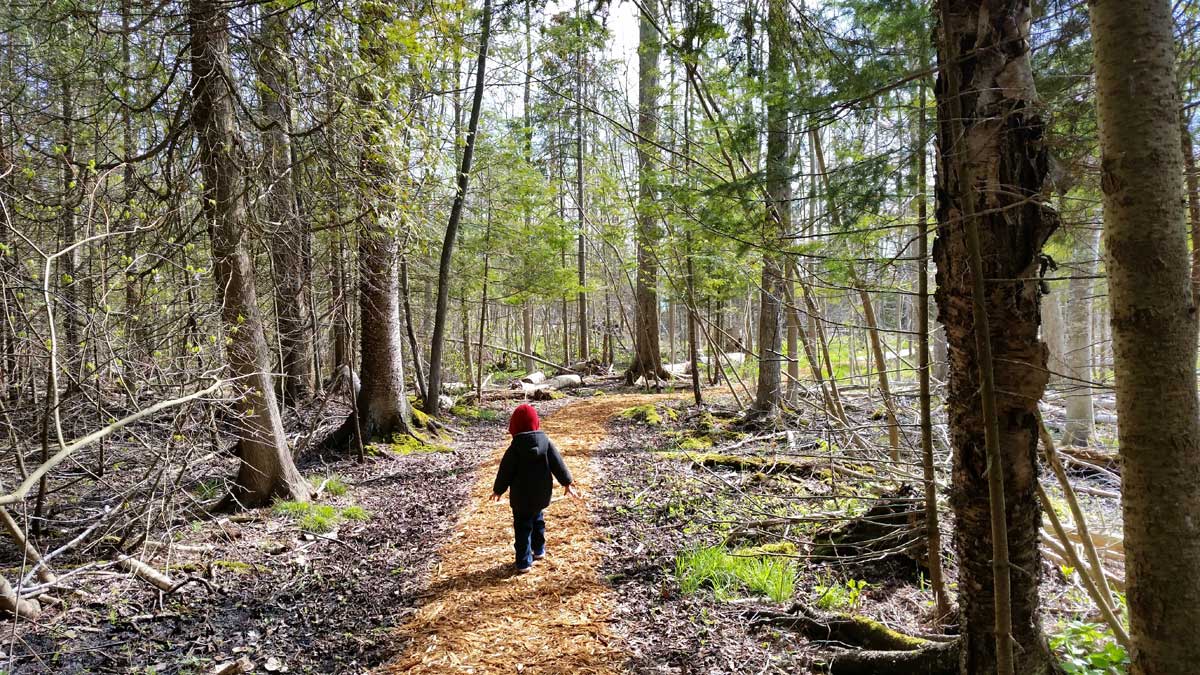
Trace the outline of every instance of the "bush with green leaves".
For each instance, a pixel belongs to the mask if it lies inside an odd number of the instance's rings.
[[[843,583],[833,579],[828,579],[816,585],[813,590],[817,597],[815,603],[819,608],[827,610],[856,609],[861,602],[863,593],[870,585],[863,580],[849,579]]]
[[[1063,670],[1070,675],[1122,675],[1128,672],[1129,658],[1125,649],[1115,640],[1110,628],[1105,625],[1093,623],[1078,619],[1059,621],[1057,633],[1051,634],[1049,641],[1052,649],[1059,658]]]

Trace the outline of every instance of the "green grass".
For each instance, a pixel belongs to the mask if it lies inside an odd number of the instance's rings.
[[[747,591],[752,595],[765,596],[776,602],[782,603],[791,599],[794,589],[795,565],[792,561],[770,556],[744,556],[731,554],[722,546],[695,548],[680,554],[675,560],[675,575],[682,592],[687,595],[695,594],[703,588],[710,588],[717,600],[729,600]]]
[[[278,501],[273,506],[273,512],[278,515],[286,517],[296,522],[300,529],[311,533],[322,534],[333,531],[341,523],[345,521],[352,521],[361,522],[369,519],[369,514],[363,508],[353,505],[342,508],[326,504],[315,504],[310,502]]]
[[[327,476],[316,475],[308,476],[309,483],[315,488],[324,484],[324,491],[329,494],[336,497],[346,495],[349,489],[349,486],[343,477],[337,474],[325,475]]]

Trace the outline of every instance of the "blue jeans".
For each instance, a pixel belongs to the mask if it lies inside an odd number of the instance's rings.
[[[544,532],[545,528],[543,513],[540,511],[533,514],[521,514],[514,512],[513,519],[515,538],[515,563],[518,568],[526,568],[531,566],[533,561],[532,556],[544,554],[545,546]]]

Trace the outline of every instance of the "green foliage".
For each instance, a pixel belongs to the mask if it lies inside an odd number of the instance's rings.
[[[320,534],[331,532],[343,521],[352,521],[361,522],[369,519],[369,515],[363,508],[353,505],[342,508],[325,504],[315,504],[310,502],[278,501],[273,506],[273,512],[278,515],[287,517],[295,522],[304,531]]]
[[[723,546],[693,548],[678,555],[675,562],[675,577],[684,595],[693,595],[703,588],[710,588],[717,600],[730,600],[746,590],[755,595],[765,596],[776,602],[785,602],[791,598],[794,588],[795,567],[793,562],[770,556],[745,556],[729,553]]]
[[[342,476],[336,474],[332,474],[327,476],[314,475],[309,477],[309,483],[315,487],[321,486],[324,483],[324,491],[331,495],[336,497],[345,495],[348,491],[349,487]]]
[[[1059,658],[1063,670],[1072,675],[1120,675],[1127,672],[1130,661],[1125,649],[1117,642],[1108,626],[1075,619],[1059,621],[1057,632],[1051,634],[1049,641],[1051,647]]]
[[[870,585],[862,580],[849,579],[842,583],[831,578],[815,586],[814,590],[817,607],[827,610],[850,609],[856,609],[861,602],[862,594]]]

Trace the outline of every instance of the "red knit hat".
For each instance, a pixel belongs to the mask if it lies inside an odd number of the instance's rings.
[[[540,421],[536,411],[530,404],[521,404],[515,409],[510,418],[508,430],[510,434],[515,436],[520,433],[531,431],[535,431],[540,429]]]

